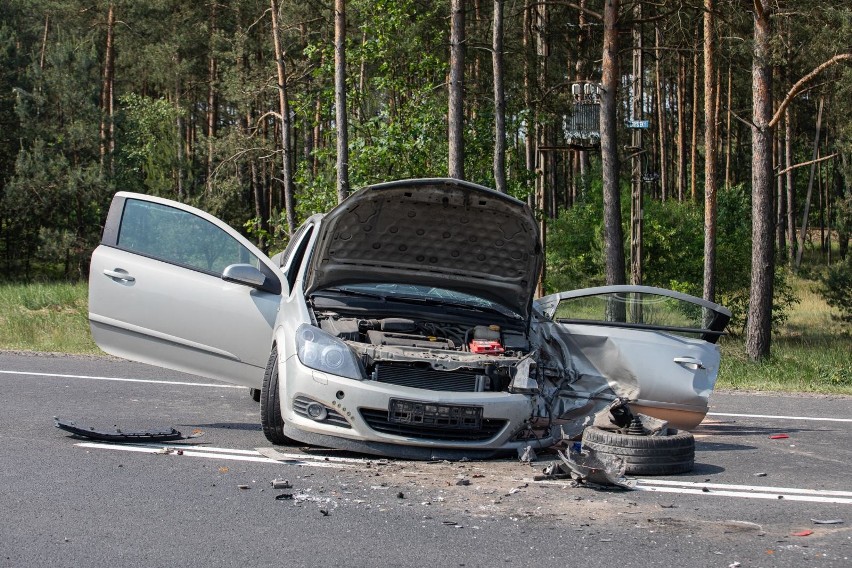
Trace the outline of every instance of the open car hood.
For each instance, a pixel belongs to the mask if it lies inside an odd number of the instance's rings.
[[[506,195],[475,184],[453,179],[413,179],[368,186],[358,191],[328,213],[321,224],[305,283],[307,295],[324,288],[361,283],[390,283],[432,286],[466,293],[484,298],[506,307],[528,320],[542,261],[538,227],[530,209],[525,203]]]

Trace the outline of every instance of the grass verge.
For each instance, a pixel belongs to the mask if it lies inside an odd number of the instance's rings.
[[[770,359],[759,362],[751,362],[746,357],[743,337],[726,337],[721,341],[722,359],[717,388],[742,390],[823,393],[852,395],[852,329],[833,318],[831,309],[817,292],[815,281],[792,277],[791,282],[799,302],[791,311],[788,321],[773,333]]]
[[[92,340],[89,330],[87,300],[87,285],[83,283],[74,284],[62,283],[38,283],[34,284],[0,284],[0,349],[87,354],[102,353]]]

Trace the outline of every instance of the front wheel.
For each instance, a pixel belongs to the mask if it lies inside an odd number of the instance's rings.
[[[290,444],[291,440],[283,434],[284,421],[281,414],[279,383],[278,354],[277,349],[274,347],[271,353],[265,370],[263,384],[260,393],[260,410],[262,427],[265,437],[272,443],[276,445]]]
[[[593,449],[596,453],[621,458],[625,463],[625,473],[636,475],[667,475],[690,472],[694,466],[695,445],[693,435],[688,432],[670,429],[667,436],[640,436],[618,433],[591,426],[585,429],[582,438],[582,446]]]

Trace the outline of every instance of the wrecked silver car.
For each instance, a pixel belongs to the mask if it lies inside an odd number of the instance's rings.
[[[617,399],[628,400],[633,411],[661,418],[677,428],[692,429],[704,418],[720,364],[717,342],[731,314],[725,308],[697,298],[657,288],[622,286],[568,292],[533,300],[543,257],[536,220],[526,203],[475,184],[451,179],[416,179],[364,187],[327,214],[309,217],[283,252],[270,259],[226,223],[187,205],[147,195],[118,193],[113,200],[101,243],[92,256],[89,305],[92,334],[101,349],[118,356],[259,389],[263,432],[272,443],[299,442],[380,455],[413,458],[484,457],[549,446],[577,436]]]

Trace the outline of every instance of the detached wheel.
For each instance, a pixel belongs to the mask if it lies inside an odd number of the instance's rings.
[[[620,457],[625,462],[626,468],[625,473],[637,475],[666,475],[690,472],[694,467],[695,445],[693,434],[687,432],[670,429],[667,436],[642,436],[623,434],[589,426],[584,432],[582,438],[582,446],[593,449],[596,453]]]
[[[272,444],[283,445],[292,441],[283,434],[284,421],[281,415],[279,384],[278,355],[277,348],[273,348],[265,370],[263,384],[260,393],[260,410],[262,427],[265,436]]]

